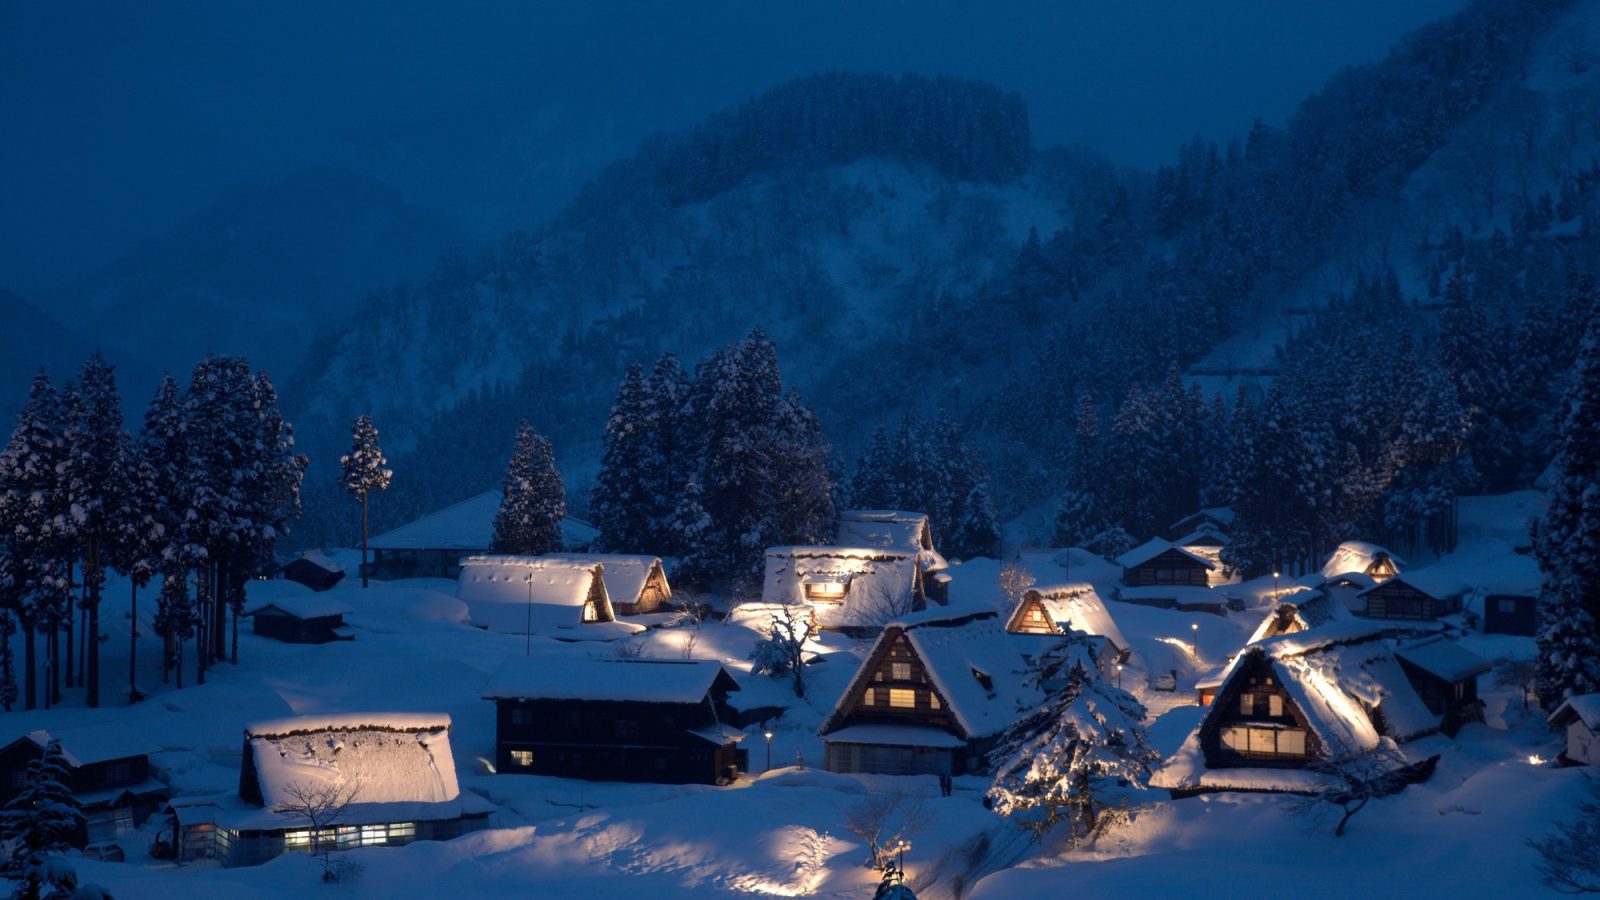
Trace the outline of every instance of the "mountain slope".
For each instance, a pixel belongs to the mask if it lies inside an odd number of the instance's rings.
[[[456,239],[456,231],[438,216],[409,203],[384,185],[343,171],[318,168],[272,183],[234,191],[162,236],[138,247],[94,273],[46,298],[54,308],[76,311],[71,324],[105,344],[145,353],[181,373],[207,352],[247,355],[258,365],[286,375],[299,361],[302,349],[319,330],[348,316],[373,286],[424,272]]]

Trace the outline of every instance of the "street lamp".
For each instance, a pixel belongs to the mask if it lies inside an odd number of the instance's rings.
[[[1192,653],[1198,661],[1198,649],[1197,645],[1198,623],[1191,623],[1192,639]]]
[[[1118,685],[1119,691],[1122,687],[1122,673],[1124,667],[1122,663],[1118,663],[1116,666],[1116,670],[1118,677]]]
[[[525,640],[525,656],[531,656],[532,613],[533,607],[533,593],[532,589],[533,577],[531,569],[526,577],[527,591],[527,605],[526,609],[527,619],[527,630]]]
[[[764,735],[766,742],[766,765],[764,771],[770,771],[772,764],[772,759],[771,755],[772,749],[772,742],[774,734],[770,729],[764,730]]]
[[[1274,587],[1273,596],[1275,601],[1280,595],[1279,584],[1280,572],[1279,570],[1275,570],[1271,573],[1274,579]]]

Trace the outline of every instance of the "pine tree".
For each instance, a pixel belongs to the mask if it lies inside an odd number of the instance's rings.
[[[188,593],[185,573],[190,567],[194,548],[186,542],[185,513],[188,508],[184,496],[187,485],[188,435],[179,385],[170,375],[165,375],[146,410],[139,440],[139,451],[149,468],[147,475],[154,487],[152,496],[162,499],[148,510],[160,527],[159,544],[151,559],[154,569],[163,578],[153,625],[163,641],[163,679],[169,676],[174,665],[178,665],[178,685],[182,687],[181,648],[192,632],[196,616]]]
[[[1104,782],[1115,778],[1142,788],[1159,756],[1151,746],[1142,726],[1146,711],[1134,697],[1104,680],[1082,632],[1070,632],[1036,661],[1026,680],[1047,695],[1045,701],[1008,728],[990,758],[996,775],[988,796],[996,813],[1015,818],[1038,838],[1063,821],[1069,821],[1074,838],[1092,833],[1103,806]]]
[[[1541,629],[1537,637],[1541,664],[1537,685],[1541,702],[1548,710],[1570,695],[1600,691],[1600,636],[1596,629],[1600,616],[1600,481],[1600,400],[1600,306],[1592,309],[1564,405],[1547,508],[1536,529],[1535,550],[1542,571]]]
[[[149,456],[151,448],[144,440],[132,441],[124,432],[120,456],[125,463],[115,475],[112,489],[116,510],[111,517],[113,528],[107,537],[107,560],[116,571],[130,580],[129,702],[137,702],[142,696],[137,687],[138,641],[141,635],[138,601],[139,591],[145,589],[158,570],[161,552],[166,542],[166,508],[157,471]]]
[[[19,696],[12,645],[12,638],[17,629],[15,618],[8,607],[0,606],[0,705],[6,713],[11,711]],[[4,571],[8,566],[8,562],[4,555],[5,551],[0,549],[0,592],[9,591],[5,582],[10,576]]]
[[[0,838],[9,848],[9,857],[2,869],[8,876],[27,880],[38,873],[47,857],[69,850],[86,823],[81,808],[70,791],[71,775],[59,742],[51,739],[40,758],[28,764],[21,789],[0,815]]]
[[[492,545],[495,552],[529,555],[548,554],[562,549],[562,521],[566,514],[564,485],[556,467],[551,444],[524,420],[519,424],[512,455],[504,478],[502,503],[494,521]]]
[[[778,404],[770,430],[767,472],[763,486],[765,511],[760,549],[778,544],[819,544],[831,539],[836,513],[833,500],[835,484],[829,461],[831,448],[823,439],[819,422],[798,396],[790,393]]]
[[[238,662],[238,621],[245,603],[244,585],[250,576],[261,573],[273,564],[276,540],[289,533],[290,523],[301,515],[301,486],[310,460],[296,449],[292,426],[285,420],[278,406],[277,394],[267,372],[261,371],[250,381],[249,406],[241,424],[247,436],[245,459],[247,463],[239,483],[245,500],[235,542],[228,557],[223,598],[233,613],[232,663]]]
[[[634,363],[628,367],[607,421],[601,464],[591,496],[590,511],[598,531],[601,550],[640,552],[650,547],[651,501],[646,475],[653,454],[650,399],[647,392],[642,366]]]
[[[722,578],[752,578],[760,566],[763,549],[763,525],[768,516],[763,504],[772,472],[768,462],[774,422],[783,393],[774,346],[758,328],[728,351],[718,356],[696,386],[704,398],[694,411],[705,433],[705,448],[698,479],[702,495],[701,505],[712,521],[703,545],[707,567]]]
[[[855,508],[876,509],[897,509],[900,505],[892,472],[893,452],[887,430],[880,426],[874,430],[870,444],[857,461],[856,470],[850,486],[850,502]]]
[[[8,534],[12,589],[8,600],[24,634],[24,708],[38,708],[36,634],[44,633],[53,638],[56,628],[70,613],[70,594],[65,562],[73,534],[61,473],[63,454],[60,399],[43,370],[35,378],[8,445],[0,456],[0,512]],[[48,700],[59,700],[52,683],[46,685]],[[60,669],[52,665],[52,676]],[[46,649],[56,646],[52,639]]]
[[[81,569],[86,591],[87,622],[85,631],[86,701],[91,708],[100,705],[100,668],[99,613],[111,534],[120,527],[116,517],[121,511],[115,495],[119,475],[130,463],[124,456],[128,446],[127,434],[122,430],[122,407],[112,368],[97,351],[82,367],[67,410],[63,431],[64,450],[62,475],[82,553]]]
[[[699,468],[698,426],[684,413],[691,391],[690,380],[675,355],[669,352],[659,358],[645,384],[647,411],[646,424],[650,453],[644,458],[640,479],[643,489],[643,508],[639,513],[644,522],[644,546],[658,548],[669,554],[678,554],[682,549],[673,543],[672,522],[677,505],[686,483]]]
[[[674,571],[674,580],[680,579],[686,584],[706,584],[716,577],[716,572],[707,559],[711,551],[707,544],[712,522],[701,502],[702,497],[698,482],[692,478],[685,486],[668,525],[671,546],[677,548],[678,557]]]
[[[951,553],[962,559],[981,557],[997,558],[1000,554],[1002,539],[996,519],[996,514],[985,483],[979,482],[973,486],[962,504],[964,511],[963,518],[956,526],[948,542]]]
[[[356,498],[361,508],[361,572],[363,589],[369,586],[368,569],[368,516],[370,495],[374,491],[386,490],[392,479],[392,471],[387,468],[387,460],[378,442],[378,432],[369,415],[362,414],[352,426],[352,443],[350,451],[341,457],[342,481],[344,488]]]

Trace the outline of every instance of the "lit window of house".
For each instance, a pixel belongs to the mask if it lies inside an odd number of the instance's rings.
[[[837,602],[842,600],[846,592],[846,584],[842,581],[820,581],[806,584],[806,595],[811,599]]]
[[[531,767],[533,763],[533,755],[531,750],[510,750],[510,756],[513,764],[520,767]]]
[[[1284,715],[1282,697],[1277,695],[1269,695],[1269,715],[1273,717],[1280,717]]]
[[[911,709],[916,708],[916,690],[892,688],[888,690],[890,708]]]
[[[1240,713],[1243,715],[1254,715],[1254,711],[1255,701],[1254,694],[1248,693],[1242,693],[1240,699]]]
[[[1221,729],[1221,740],[1223,747],[1239,753],[1273,756],[1305,756],[1305,733],[1299,730],[1232,726]]]
[[[911,679],[911,665],[907,662],[895,662],[891,664],[891,678],[894,680],[905,681]]]
[[[587,622],[596,622],[598,618],[597,608],[594,602],[590,601],[584,604],[582,616],[582,621]]]

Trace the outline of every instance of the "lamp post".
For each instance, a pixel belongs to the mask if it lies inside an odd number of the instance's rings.
[[[531,569],[526,577],[527,593],[527,605],[526,609],[527,621],[527,630],[525,638],[525,656],[531,656],[532,611],[532,587],[533,575]]]
[[[766,765],[764,771],[770,771],[772,764],[772,742],[774,734],[770,729],[766,729],[763,734],[766,741]]]
[[[1115,665],[1118,678],[1117,683],[1119,690],[1122,688],[1122,674],[1124,666],[1121,662]]]
[[[1279,585],[1280,571],[1275,569],[1272,573],[1274,580],[1274,586],[1273,597],[1275,601],[1280,595]]]
[[[1192,654],[1198,661],[1198,649],[1197,645],[1198,623],[1191,623],[1192,641]]]

